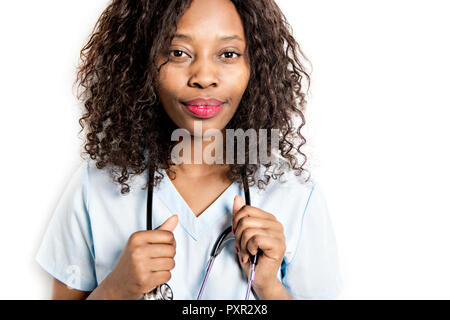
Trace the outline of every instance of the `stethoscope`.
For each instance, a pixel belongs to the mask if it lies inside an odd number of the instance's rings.
[[[203,279],[202,284],[197,297],[197,301],[201,299],[205,286],[215,260],[225,246],[230,241],[235,241],[235,237],[232,233],[232,226],[228,226],[219,236],[216,240],[212,250],[210,256],[207,266],[205,275]],[[151,291],[144,294],[144,300],[173,300],[173,292],[171,288],[167,283],[163,283]],[[254,256],[250,254],[250,261],[251,263],[250,274],[248,278],[247,290],[245,299],[248,301],[255,274],[255,267],[257,263],[258,257],[263,251],[259,248],[258,251]],[[152,230],[152,212],[153,192],[153,188],[150,184],[148,187],[147,206],[147,230]],[[248,182],[246,176],[242,173],[245,195],[245,201],[246,205],[251,205],[249,188],[248,187]],[[149,178],[154,179],[154,169],[150,168],[149,171]]]

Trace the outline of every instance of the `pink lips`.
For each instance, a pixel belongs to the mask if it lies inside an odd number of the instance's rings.
[[[204,118],[210,118],[218,114],[219,113],[222,106],[220,105],[214,106],[204,105],[206,106],[186,105],[185,106],[188,112],[197,117]]]
[[[213,117],[219,113],[222,107],[223,103],[222,101],[215,99],[204,99],[199,98],[183,102],[183,104],[189,113],[196,117],[203,118],[209,118]]]

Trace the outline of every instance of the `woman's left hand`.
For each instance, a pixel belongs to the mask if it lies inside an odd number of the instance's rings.
[[[255,269],[255,277],[252,285],[256,289],[262,289],[269,288],[273,285],[279,282],[277,275],[285,253],[286,247],[284,232],[284,228],[274,215],[252,206],[246,205],[241,196],[237,195],[234,200],[233,211],[233,219],[232,223],[233,229],[236,239],[235,246],[238,253],[241,266],[248,278],[251,265],[249,253],[255,255],[259,248],[264,252],[258,256],[258,260]]]

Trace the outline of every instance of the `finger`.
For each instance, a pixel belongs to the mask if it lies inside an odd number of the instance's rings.
[[[151,259],[150,260],[150,270],[153,271],[168,271],[174,268],[175,266],[175,260],[172,258],[153,258]]]
[[[236,231],[237,227],[238,224],[241,219],[247,216],[257,217],[258,218],[270,220],[277,221],[276,217],[273,215],[258,208],[246,205],[234,214],[232,218],[232,222],[233,230]]]
[[[164,230],[168,231],[173,232],[178,223],[178,215],[175,214],[170,217],[161,225],[158,227],[154,229],[156,230]]]
[[[129,240],[132,244],[137,246],[150,243],[152,244],[156,243],[165,244],[176,244],[174,235],[171,231],[163,230],[145,230],[143,231],[138,231],[134,233],[130,236]]]
[[[235,231],[236,244],[239,244],[243,233],[246,229],[250,228],[265,229],[270,229],[281,234],[283,231],[281,224],[277,221],[267,219],[257,218],[250,216],[246,216],[239,221]]]
[[[155,258],[172,258],[176,255],[176,250],[175,246],[167,244],[152,244],[150,245],[145,247],[146,253],[146,257]]]
[[[153,279],[157,284],[158,285],[168,282],[171,278],[171,272],[169,271],[156,271],[152,272],[152,277]]]
[[[257,252],[258,248],[262,250],[267,257],[273,259],[280,262],[283,258],[286,249],[286,245],[284,241],[276,237],[269,236],[265,236],[260,234],[256,234],[248,240],[247,244],[247,248],[249,252],[254,256]],[[248,260],[249,256],[246,252],[247,256],[244,259],[244,264]]]
[[[236,195],[234,199],[233,208],[233,215],[237,213],[244,205],[245,207],[245,202],[240,195]]]
[[[254,236],[258,234],[268,237],[273,235],[269,229],[251,228],[247,228],[242,234],[242,235],[239,242],[237,242],[240,251],[242,256],[249,252],[247,246],[247,242]]]

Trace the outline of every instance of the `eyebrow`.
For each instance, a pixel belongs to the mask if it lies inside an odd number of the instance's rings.
[[[244,41],[240,36],[236,35],[231,35],[233,36],[226,36],[219,38],[219,40],[224,41],[228,41],[235,40]],[[190,40],[192,41],[192,37],[188,36],[188,35],[176,33],[174,36],[174,38],[176,38]]]

